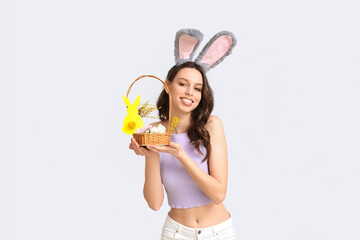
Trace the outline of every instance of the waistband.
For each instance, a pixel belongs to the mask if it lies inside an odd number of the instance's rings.
[[[189,234],[193,234],[198,232],[199,230],[204,233],[209,233],[220,232],[220,231],[228,229],[229,227],[233,227],[233,220],[231,216],[226,220],[225,221],[215,225],[209,227],[201,228],[193,228],[185,226],[171,218],[168,214],[165,222],[164,227],[169,227],[167,228],[173,229],[180,230],[184,232],[188,232]]]

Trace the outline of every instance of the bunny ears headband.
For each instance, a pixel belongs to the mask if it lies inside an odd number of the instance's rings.
[[[236,39],[234,35],[230,32],[226,31],[221,31],[212,37],[202,50],[194,62],[203,67],[206,72],[217,65],[224,60],[225,57],[229,55],[236,44]],[[176,65],[189,61],[192,61],[193,56],[195,52],[203,38],[203,34],[199,30],[193,29],[181,29],[176,33],[175,42],[175,59]]]

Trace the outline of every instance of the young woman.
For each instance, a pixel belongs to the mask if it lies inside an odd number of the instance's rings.
[[[179,117],[179,123],[171,133],[171,140],[170,145],[141,147],[132,137],[129,148],[139,155],[145,156],[145,180],[143,194],[150,208],[156,211],[162,206],[164,197],[163,184],[167,194],[168,202],[171,207],[163,227],[161,239],[236,239],[234,226],[232,218],[223,203],[226,196],[228,173],[228,162],[226,141],[223,126],[220,118],[211,114],[214,104],[213,94],[208,82],[204,68],[200,62],[187,61],[174,65],[169,71],[165,82],[169,88],[172,98],[172,116]],[[162,126],[167,126],[168,121],[172,121],[169,117],[169,101],[168,95],[164,89],[158,99],[159,114]]]

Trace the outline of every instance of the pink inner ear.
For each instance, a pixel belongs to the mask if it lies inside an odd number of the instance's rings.
[[[197,39],[191,36],[187,35],[182,35],[179,39],[179,55],[180,59],[189,59],[192,52],[194,48],[198,41]]]
[[[218,60],[227,53],[227,52],[230,48],[232,44],[232,39],[231,37],[227,35],[224,35],[220,37],[212,44],[203,57],[200,62],[205,63],[208,67],[215,63]]]

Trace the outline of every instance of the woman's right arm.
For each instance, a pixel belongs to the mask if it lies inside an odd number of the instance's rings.
[[[161,180],[160,169],[160,160],[159,153],[154,151],[149,150],[143,147],[140,147],[133,137],[132,139],[129,148],[133,150],[138,155],[145,156],[145,181],[144,185],[143,190],[144,197],[148,204],[150,208],[156,211],[161,208],[164,197],[164,193]]]
[[[145,156],[145,181],[143,191],[144,197],[148,204],[150,208],[156,211],[157,211],[161,208],[164,197],[164,193],[161,180],[160,169],[160,161],[159,154],[149,155]]]

